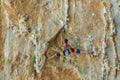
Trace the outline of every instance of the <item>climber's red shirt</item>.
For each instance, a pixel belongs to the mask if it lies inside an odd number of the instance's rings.
[[[69,45],[65,43],[63,47],[64,47],[64,50],[68,49]]]

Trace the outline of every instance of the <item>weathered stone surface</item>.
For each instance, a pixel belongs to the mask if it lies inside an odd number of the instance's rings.
[[[0,80],[62,80],[60,79],[69,80],[120,80],[120,54],[119,56],[120,50],[120,1],[116,0],[58,0],[1,0],[0,9],[1,7],[0,16],[0,55]],[[84,50],[88,50],[93,53],[89,53],[77,55],[71,55],[66,57],[54,58],[51,60],[46,60],[46,58],[55,53],[62,50],[62,45],[60,45],[61,41],[61,33],[63,37],[68,39],[71,47],[75,47]],[[65,33],[61,32],[65,29]]]

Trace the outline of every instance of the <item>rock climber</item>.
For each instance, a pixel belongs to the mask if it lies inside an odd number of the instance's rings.
[[[69,44],[68,43],[68,39],[64,39],[64,41],[61,36],[61,42],[63,46],[63,51],[59,52],[55,52],[57,53],[53,55],[48,58],[48,59],[52,59],[53,57],[57,57],[66,56],[72,53],[77,54],[88,53],[88,51],[81,50],[76,48],[71,48]]]

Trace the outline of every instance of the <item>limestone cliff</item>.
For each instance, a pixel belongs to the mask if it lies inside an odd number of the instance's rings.
[[[0,5],[0,44],[0,80],[120,80],[120,0],[1,0]],[[88,50],[93,53],[89,53],[77,55],[72,55],[58,58],[54,58],[50,60],[46,60],[46,58],[54,54],[58,51],[62,50],[60,43],[61,43],[61,38],[62,30],[65,30],[65,33],[63,33],[63,37],[68,39],[70,46],[78,48],[82,50]]]

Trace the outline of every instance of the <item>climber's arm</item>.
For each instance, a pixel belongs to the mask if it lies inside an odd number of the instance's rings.
[[[63,43],[64,45],[63,39],[63,35],[61,31],[61,47],[63,51],[64,49]]]
[[[60,42],[58,42],[58,46],[63,48],[63,40],[62,31],[60,34]]]
[[[65,30],[63,28],[61,31],[61,43],[63,46],[63,36],[64,38],[63,33],[65,34]]]
[[[62,31],[61,34],[61,45],[63,45],[63,40]]]

